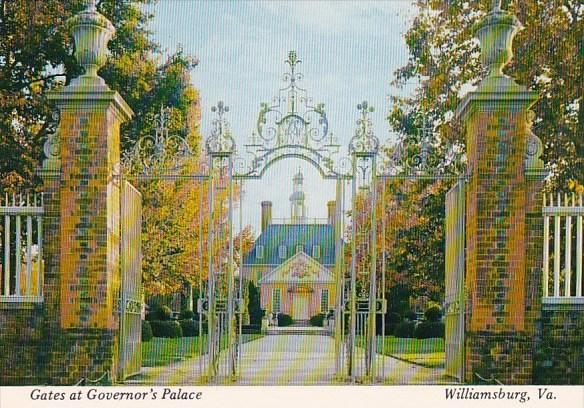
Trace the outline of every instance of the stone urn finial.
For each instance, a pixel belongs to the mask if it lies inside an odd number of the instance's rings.
[[[73,82],[97,83],[102,84],[105,82],[97,75],[97,71],[105,64],[107,55],[107,45],[109,41],[115,33],[115,28],[109,20],[97,11],[97,0],[84,0],[85,8],[79,13],[71,18],[68,22],[70,32],[74,39],[76,48],[75,55],[78,63],[85,68],[85,73]]]
[[[475,29],[476,34],[479,39],[481,46],[481,60],[484,66],[489,68],[489,72],[488,76],[504,76],[502,70],[511,60],[513,56],[512,43],[514,36],[522,26],[518,19],[513,15],[501,9],[501,0],[493,0],[491,11],[487,14],[483,20],[479,22]]]

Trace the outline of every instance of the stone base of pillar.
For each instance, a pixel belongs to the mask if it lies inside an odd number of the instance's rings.
[[[515,332],[500,333],[484,332],[467,333],[465,342],[466,352],[466,375],[465,382],[475,384],[497,384],[494,382],[490,383],[480,379],[496,380],[506,385],[510,384],[521,385],[532,384],[532,362],[535,340],[533,336]]]
[[[50,357],[50,362],[46,369],[46,375],[50,384],[55,385],[73,385],[83,379],[96,380],[106,374],[101,384],[106,384],[115,381],[116,377],[117,351],[117,330],[101,329],[70,329],[66,330],[59,330],[58,333],[53,333],[51,338],[46,342],[51,346]]]

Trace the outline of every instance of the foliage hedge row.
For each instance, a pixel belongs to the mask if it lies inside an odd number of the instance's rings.
[[[199,326],[198,321],[197,321],[190,319],[184,319],[182,320],[178,320],[178,324],[179,323],[182,330],[182,333],[183,337],[195,337],[199,335]]]
[[[401,322],[396,326],[394,333],[395,337],[404,338],[414,338],[415,324],[415,322],[406,320]]]
[[[280,313],[279,315],[278,313],[278,326],[281,327],[288,326],[292,324],[293,322],[293,320],[291,316],[287,314]]]
[[[143,321],[142,324],[141,334],[141,338],[143,342],[147,342],[151,340],[153,338],[153,334],[151,326],[149,321]]]
[[[321,327],[323,326],[324,318],[324,314],[320,313],[320,314],[315,315],[310,318],[309,322],[311,326]]]
[[[174,338],[178,338],[183,336],[183,332],[181,326],[178,321],[154,320],[150,320],[150,324],[154,337]]]
[[[445,334],[445,326],[443,322],[437,321],[425,321],[418,324],[415,328],[414,334],[415,338],[419,339],[436,338],[444,338]]]
[[[172,311],[169,306],[161,305],[155,305],[152,309],[146,316],[146,320],[151,321],[168,321],[171,319]]]

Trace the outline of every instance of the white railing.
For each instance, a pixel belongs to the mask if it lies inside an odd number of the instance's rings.
[[[42,302],[43,266],[42,238],[43,232],[42,220],[43,214],[43,194],[6,194],[4,198],[0,197],[0,237],[1,249],[0,256],[2,261],[0,265],[0,302]]]
[[[575,194],[565,195],[544,195],[543,209],[544,221],[543,276],[543,294],[545,302],[558,302],[562,303],[583,302],[583,274],[582,270],[583,252],[583,223],[584,209],[582,193],[577,198]]]

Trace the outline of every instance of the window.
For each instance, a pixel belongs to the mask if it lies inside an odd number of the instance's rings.
[[[322,289],[321,292],[321,313],[328,313],[329,309],[329,290],[327,289]]]
[[[281,293],[279,288],[276,288],[272,290],[272,312],[275,313],[280,313],[281,311]]]
[[[314,245],[312,250],[312,254],[313,258],[319,258],[320,256],[320,246],[318,245]]]
[[[296,248],[296,253],[299,253],[303,251],[303,245],[297,245]]]
[[[279,257],[282,259],[286,258],[287,255],[286,246],[282,245],[279,248]]]
[[[262,274],[261,270],[257,270],[256,273],[256,283],[262,278]]]
[[[258,245],[256,248],[256,255],[257,259],[263,259],[264,257],[264,246],[262,245]]]

